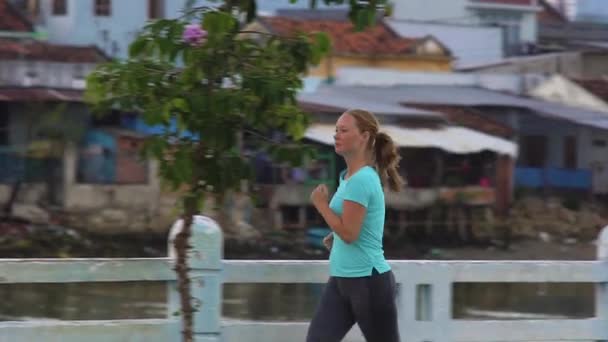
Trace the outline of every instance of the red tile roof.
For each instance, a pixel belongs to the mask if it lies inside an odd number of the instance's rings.
[[[309,33],[316,32],[325,32],[331,37],[333,52],[337,54],[393,55],[412,55],[415,51],[415,47],[420,40],[400,37],[383,23],[379,23],[360,32],[356,32],[353,25],[350,21],[336,20],[301,20],[293,18],[281,17],[264,17],[259,20],[270,32],[283,36],[289,36],[299,32]]]
[[[106,61],[107,57],[97,48],[92,46],[78,46],[56,45],[49,44],[37,41],[21,41],[5,39],[0,39],[0,59],[18,59],[59,62],[76,63],[94,63]]]
[[[591,93],[604,101],[608,102],[608,80],[604,79],[579,79],[573,81]]]
[[[11,5],[5,0],[0,0],[0,31],[30,32],[33,30],[32,24],[23,16]]]
[[[511,138],[514,134],[514,130],[510,127],[501,123],[485,117],[477,110],[469,107],[437,105],[411,104],[408,103],[407,106],[432,111],[439,112],[445,115],[450,122],[488,134],[505,138]]]
[[[530,6],[534,5],[534,0],[472,0],[475,2],[487,3],[496,4],[514,5],[525,6]]]
[[[17,87],[3,88],[0,87],[0,102],[42,101],[57,102],[83,102],[83,92],[78,90],[55,89],[49,88],[21,88]]]

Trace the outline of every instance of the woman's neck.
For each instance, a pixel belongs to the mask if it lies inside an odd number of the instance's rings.
[[[346,157],[345,160],[347,167],[347,173],[346,171],[345,179],[347,179],[360,169],[370,164],[369,159],[367,156],[362,156],[358,156]]]

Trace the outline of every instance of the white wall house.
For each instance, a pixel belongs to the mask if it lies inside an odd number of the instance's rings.
[[[189,0],[9,0],[28,13],[28,17],[32,18],[38,30],[44,33],[50,43],[76,45],[96,45],[109,56],[123,58],[128,55],[128,47],[139,31],[152,19],[165,18],[174,18],[184,14],[184,9]],[[209,5],[209,1],[196,0],[193,6]]]
[[[109,56],[120,58],[126,57],[128,53],[128,47],[142,27],[152,19],[163,18],[175,18],[184,14],[184,10],[189,0],[8,0],[28,13],[29,17],[34,19],[38,30],[42,31],[50,43],[76,45],[97,45]],[[280,8],[300,8],[309,6],[309,2],[301,0],[292,5],[288,0],[260,0],[258,4],[258,12],[263,13],[273,13]],[[192,6],[217,6],[219,2],[210,0],[195,0]],[[320,8],[327,8],[320,2]]]
[[[537,22],[536,15],[541,9],[538,5],[537,0],[396,0],[392,19],[399,20],[407,20],[436,23],[501,27],[503,31],[505,48],[508,54],[514,54],[519,52],[529,43],[535,43],[537,39]],[[480,53],[481,51],[471,51],[471,53]]]

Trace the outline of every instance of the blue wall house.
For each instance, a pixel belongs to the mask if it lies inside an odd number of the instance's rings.
[[[0,182],[4,190],[0,192],[3,202],[8,192],[5,188],[17,182],[42,183],[54,189],[43,189],[42,184],[32,191],[39,195],[30,196],[33,200],[41,196],[43,200],[57,204],[62,203],[65,192],[62,185],[63,175],[63,151],[61,147],[62,141],[79,139],[79,135],[86,125],[86,109],[81,103],[85,75],[99,62],[107,60],[101,51],[94,47],[83,47],[63,45],[54,45],[29,38],[33,31],[33,25],[4,0],[0,4],[0,9],[4,27],[5,37],[0,42],[0,167]]]
[[[403,86],[397,91],[402,94],[403,103],[408,105],[423,104],[449,105],[459,107],[472,108],[484,116],[508,125],[515,131],[519,149],[515,179],[516,186],[539,188],[567,189],[598,194],[608,193],[608,189],[595,185],[594,177],[606,177],[606,173],[600,172],[596,169],[596,165],[606,165],[608,161],[608,154],[605,147],[608,140],[608,114],[535,99],[517,96],[475,87],[435,86]]]
[[[83,101],[85,78],[98,63],[108,61],[108,57],[98,47],[55,44],[35,39],[34,27],[29,20],[4,0],[0,0],[0,15],[3,29],[0,41],[0,203],[6,203],[16,182],[22,183],[17,200],[18,205],[40,206],[46,209],[60,209],[62,213],[70,213],[65,217],[73,227],[99,231],[131,229],[167,229],[168,222],[157,228],[160,203],[160,188],[156,163],[141,158],[139,152],[144,136],[135,131],[122,128],[118,112],[103,118],[94,118]]]

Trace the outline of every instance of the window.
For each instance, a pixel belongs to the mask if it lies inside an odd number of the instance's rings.
[[[29,0],[27,4],[27,11],[31,14],[36,17],[38,17],[40,13],[40,1],[38,0]]]
[[[74,65],[73,70],[73,78],[81,80],[81,79],[85,79],[85,71],[83,66],[81,65]]]
[[[598,139],[594,139],[592,142],[593,147],[604,148],[608,146],[608,144],[606,140]]]
[[[8,106],[5,104],[0,104],[0,146],[4,146],[8,145],[9,139],[9,117]]]
[[[545,166],[546,159],[547,155],[547,138],[544,136],[524,136],[522,139],[522,157],[523,166],[533,167],[537,168],[541,168]]]
[[[517,55],[520,50],[521,39],[520,26],[517,24],[504,24],[503,27],[504,47],[506,52],[510,55]]]
[[[73,71],[72,83],[72,87],[78,89],[82,89],[86,86],[85,73],[84,67],[81,65],[75,65]]]
[[[67,0],[53,0],[52,14],[56,16],[68,15],[67,14]]]
[[[110,16],[111,14],[111,0],[95,0],[95,15],[98,16]]]
[[[22,77],[24,87],[25,86],[34,86],[32,85],[38,84],[37,83],[39,79],[39,75],[37,67],[35,63],[28,63],[27,68],[25,71],[25,74],[23,78]]]
[[[486,25],[495,26],[502,28],[503,34],[503,47],[508,55],[513,55],[518,54],[522,42],[521,35],[521,29],[523,17],[519,14],[509,13],[493,10],[483,10],[477,12],[482,24]]]
[[[164,0],[148,0],[148,18],[151,19],[159,19],[164,17]]]
[[[564,167],[567,169],[577,169],[577,141],[575,136],[566,136],[564,142],[563,150],[564,156]]]
[[[37,19],[40,13],[40,5],[39,0],[16,0],[12,2],[14,6],[24,13],[25,13],[35,19]]]

